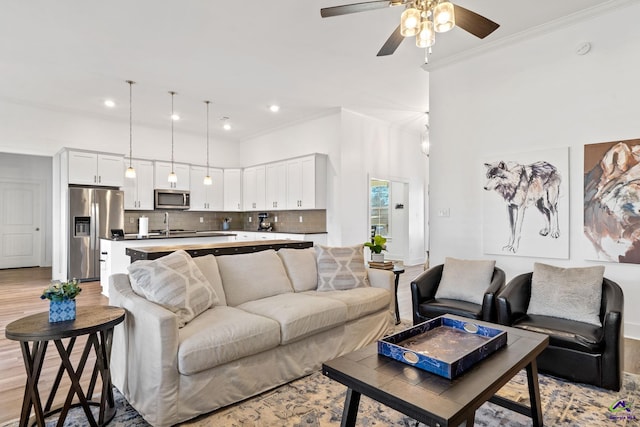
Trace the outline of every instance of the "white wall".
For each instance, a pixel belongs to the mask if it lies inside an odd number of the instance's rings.
[[[0,153],[0,180],[34,183],[35,184],[40,184],[42,191],[40,203],[43,213],[41,229],[42,233],[41,266],[51,266],[52,260],[52,178],[52,157],[35,156]]]
[[[409,186],[409,256],[405,263],[414,264],[423,262],[425,253],[425,222],[424,215],[425,185],[427,170],[427,159],[420,153],[420,136],[391,126],[385,122],[347,110],[340,110],[335,113],[251,139],[242,143],[240,148],[244,166],[317,152],[328,154],[328,191],[327,226],[329,245],[351,245],[360,244],[369,239],[368,218],[368,180],[370,176],[380,178],[407,182]]]
[[[535,260],[563,266],[594,265],[593,261],[585,260],[583,248],[588,244],[582,233],[583,148],[585,144],[640,138],[640,87],[638,76],[640,65],[640,27],[636,24],[640,13],[640,4],[634,1],[619,9],[540,35],[532,35],[524,40],[491,52],[430,72],[431,169],[430,173],[431,265],[442,263],[445,256],[495,259],[507,274],[507,280],[522,272],[531,271]],[[483,158],[554,147],[569,147],[570,177],[570,258],[566,260],[488,255],[482,253],[482,196],[484,181]],[[640,304],[639,265],[606,263],[605,275],[621,285],[625,294],[625,335],[640,339]],[[583,56],[576,55],[575,48],[582,41],[592,42],[592,51]],[[436,212],[450,208],[450,217],[437,217]]]

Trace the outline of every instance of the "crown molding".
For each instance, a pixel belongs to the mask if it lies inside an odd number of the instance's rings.
[[[428,72],[437,70],[487,53],[507,46],[512,45],[537,36],[560,30],[596,17],[613,10],[620,9],[638,3],[637,0],[608,0],[600,4],[568,15],[528,29],[480,46],[472,49],[466,50],[461,52],[431,63],[426,63],[421,66],[423,70]]]

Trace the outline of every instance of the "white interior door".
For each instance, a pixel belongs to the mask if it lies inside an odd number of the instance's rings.
[[[41,189],[39,184],[33,183],[17,183],[0,181],[0,268],[10,268],[36,266],[41,265],[41,242],[43,230],[41,224]]]

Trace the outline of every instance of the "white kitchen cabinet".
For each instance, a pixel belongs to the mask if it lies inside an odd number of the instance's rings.
[[[74,184],[98,186],[102,186],[121,187],[124,182],[123,156],[119,155],[68,150],[68,180],[69,184]]]
[[[223,174],[223,187],[224,211],[242,211],[242,169],[224,169]]]
[[[243,205],[245,211],[265,210],[265,166],[263,165],[251,167],[243,169],[242,186],[243,184]]]
[[[287,162],[278,162],[265,165],[265,192],[266,210],[282,210],[287,209]]]
[[[154,165],[152,161],[148,160],[141,160],[133,159],[131,163],[136,173],[136,178],[125,178],[123,186],[124,194],[124,206],[125,210],[154,210]],[[124,163],[126,168],[130,164],[129,160],[125,158]]]
[[[177,177],[177,182],[173,183],[168,182],[168,177],[171,172],[172,168],[171,162],[162,162],[156,161],[154,164],[154,189],[172,189],[189,191],[190,181],[189,177],[190,173],[190,165],[186,164],[176,163],[173,164],[173,170]]]
[[[287,209],[294,210],[299,209],[326,209],[326,174],[327,164],[326,155],[318,154],[314,155],[293,159],[286,162],[287,166]]]
[[[202,182],[207,174],[207,168],[199,166],[191,166],[190,171],[190,211],[222,211],[224,208],[224,199],[223,194],[224,188],[223,179],[223,169],[209,168],[209,173],[212,179],[212,185],[206,185]]]

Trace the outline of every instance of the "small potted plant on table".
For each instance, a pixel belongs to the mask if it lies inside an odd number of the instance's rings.
[[[371,261],[376,262],[384,262],[384,255],[381,251],[386,250],[386,243],[387,239],[379,235],[375,235],[371,242],[365,242],[363,246],[369,247],[371,251]]]
[[[50,301],[49,316],[49,322],[52,323],[76,319],[76,303],[75,298],[81,291],[78,280],[74,278],[70,281],[66,282],[61,282],[57,280],[51,281],[50,285],[44,290],[41,299],[47,299]]]

